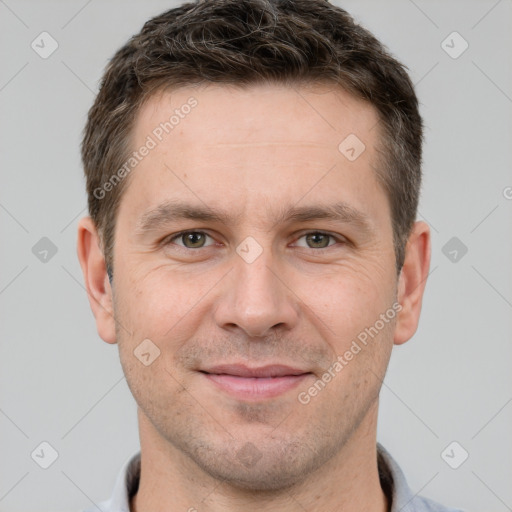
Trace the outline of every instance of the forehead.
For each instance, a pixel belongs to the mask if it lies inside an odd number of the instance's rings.
[[[232,214],[268,213],[279,209],[263,208],[275,201],[289,205],[303,198],[311,205],[327,200],[346,199],[342,196],[351,196],[352,205],[382,215],[382,204],[371,198],[363,208],[364,199],[380,193],[374,170],[377,162],[377,113],[371,105],[355,98],[337,86],[323,84],[296,86],[261,84],[243,88],[221,85],[180,88],[155,94],[140,108],[133,131],[132,146],[137,149],[151,142],[151,149],[130,175],[130,183],[121,204],[129,200],[131,213],[141,216],[149,209],[170,199],[188,197],[214,208],[227,203],[240,210]],[[354,151],[361,152],[356,159],[352,158]]]
[[[183,146],[197,143],[235,148],[246,145],[256,147],[260,144],[270,147],[274,144],[282,147],[288,144],[303,144],[309,149],[331,147],[337,149],[340,141],[351,133],[367,139],[370,145],[376,135],[377,113],[372,105],[351,95],[340,87],[333,84],[306,84],[298,85],[270,84],[255,84],[244,87],[230,85],[211,84],[192,87],[184,87],[155,93],[141,107],[135,123],[134,138],[136,144],[142,142],[144,137],[151,133],[158,138],[165,138],[168,143],[177,142]]]

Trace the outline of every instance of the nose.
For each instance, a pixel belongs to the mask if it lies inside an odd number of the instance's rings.
[[[263,337],[267,336],[277,329],[285,331],[293,329],[296,325],[299,317],[299,300],[286,280],[283,271],[279,272],[270,250],[265,249],[257,259],[249,263],[237,255],[234,255],[234,268],[229,274],[224,282],[215,312],[215,321],[219,327],[227,330],[242,329],[249,337]]]

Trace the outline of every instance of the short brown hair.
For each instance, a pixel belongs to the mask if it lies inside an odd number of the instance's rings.
[[[422,123],[413,86],[403,65],[393,58],[374,36],[355,22],[347,12],[325,0],[199,0],[170,10],[146,22],[140,33],[132,37],[112,58],[102,80],[100,90],[89,112],[82,145],[82,157],[87,183],[89,212],[99,231],[107,265],[111,268],[117,210],[127,178],[110,190],[106,201],[98,192],[130,156],[130,139],[136,114],[145,100],[157,90],[195,84],[219,83],[243,86],[265,82],[293,84],[323,82],[333,83],[374,106],[379,116],[381,156],[376,175],[390,201],[397,272],[402,268],[407,240],[416,217],[421,180]]]

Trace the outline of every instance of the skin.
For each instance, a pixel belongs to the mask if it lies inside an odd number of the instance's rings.
[[[118,343],[123,370],[138,406],[142,462],[140,489],[130,505],[133,511],[205,510],[212,511],[277,511],[388,510],[388,504],[379,482],[376,460],[376,431],[379,393],[393,346],[406,342],[416,332],[430,260],[430,234],[427,224],[416,221],[407,245],[405,262],[399,278],[396,274],[389,201],[376,178],[378,133],[376,110],[335,86],[305,85],[297,87],[264,84],[241,88],[209,85],[156,94],[140,110],[133,133],[133,148],[139,148],[155,128],[193,95],[199,104],[132,170],[118,212],[113,260],[114,280],[110,286],[97,230],[89,217],[81,220],[78,233],[78,253],[99,335],[108,343]],[[310,372],[298,386],[274,397],[257,400],[236,398],[211,383],[199,369],[233,361],[252,367],[280,363]],[[226,222],[186,219],[150,224],[150,231],[139,230],[143,215],[164,201],[177,200],[222,211],[231,216]],[[349,348],[357,335],[375,323],[397,301],[402,310],[305,405],[298,400]],[[277,215],[288,206],[324,206],[341,200],[363,213],[369,222],[368,232],[346,221],[327,219],[281,221]],[[366,149],[355,161],[349,161],[337,147],[351,132],[364,142]],[[161,354],[147,367],[133,353],[144,339],[151,339]],[[263,252],[250,264],[235,249],[249,236],[255,239]],[[183,239],[171,237],[185,230],[200,231],[198,247],[187,248]],[[305,235],[319,231],[332,235],[313,239]]]

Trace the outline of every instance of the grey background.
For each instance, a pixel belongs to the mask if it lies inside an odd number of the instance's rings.
[[[177,4],[170,1],[44,1],[0,0],[0,119],[2,263],[0,277],[1,344],[0,377],[0,512],[79,510],[108,497],[120,467],[138,448],[136,409],[118,361],[117,347],[104,344],[97,335],[83,285],[75,248],[77,220],[85,214],[86,201],[79,155],[80,134],[107,59],[147,18]],[[512,202],[511,143],[512,121],[512,4],[511,0],[451,1],[402,0],[390,1],[352,0],[339,3],[378,36],[409,68],[419,96],[426,125],[425,174],[420,216],[431,225],[433,240],[432,262],[419,331],[409,343],[395,349],[382,392],[378,438],[401,464],[413,490],[448,504],[472,510],[512,511],[512,407],[511,338],[512,316]],[[30,46],[42,31],[48,31],[60,47],[49,57],[43,60]],[[470,454],[458,469],[451,469],[440,454],[455,440]],[[59,453],[57,460],[45,471],[30,456],[44,440]],[[455,30],[470,44],[467,50],[455,60],[440,45]],[[42,237],[48,237],[58,249],[42,263],[31,250]],[[461,48],[459,40],[447,40],[453,51]],[[448,452],[456,463],[462,451]],[[456,246],[443,247],[454,236]],[[461,258],[460,245],[467,246],[467,253]],[[458,250],[456,262],[448,252]]]

